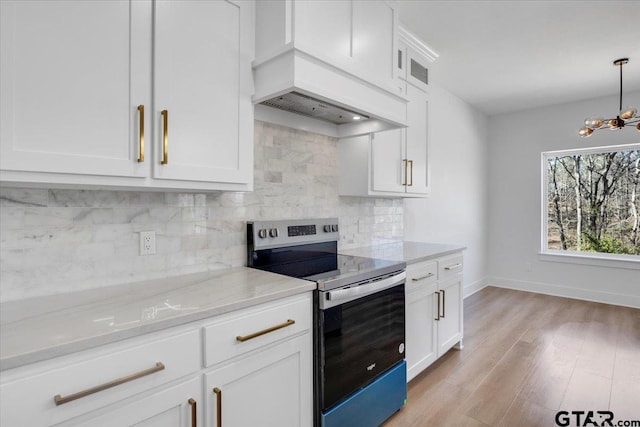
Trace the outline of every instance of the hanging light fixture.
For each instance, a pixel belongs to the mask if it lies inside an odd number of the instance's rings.
[[[584,123],[585,126],[579,130],[578,134],[582,137],[589,137],[595,130],[602,129],[619,130],[626,126],[630,126],[635,125],[636,129],[640,132],[640,117],[638,117],[638,110],[633,107],[628,107],[623,110],[622,105],[622,66],[630,61],[628,58],[622,58],[614,61],[613,64],[620,67],[620,79],[619,112],[615,118],[609,119],[605,119],[598,117],[587,118]]]

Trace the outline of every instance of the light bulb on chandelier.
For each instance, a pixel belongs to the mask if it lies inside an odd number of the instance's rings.
[[[578,131],[579,136],[584,137],[588,137],[593,134],[594,130],[603,129],[616,130],[620,130],[626,126],[635,125],[636,129],[640,132],[640,117],[638,117],[638,110],[634,107],[628,107],[623,110],[622,105],[622,66],[630,61],[628,58],[622,58],[614,61],[613,64],[620,67],[620,77],[619,114],[614,118],[608,119],[604,119],[600,117],[595,117],[587,118],[584,122],[584,127]]]

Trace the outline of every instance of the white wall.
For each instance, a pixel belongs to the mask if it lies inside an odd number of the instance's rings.
[[[487,173],[488,121],[487,117],[456,96],[433,83],[430,90],[431,101],[430,160],[432,185],[430,198],[424,199],[406,199],[404,206],[404,240],[459,244],[466,245],[464,275],[465,296],[485,286],[487,273],[487,187]]]
[[[595,132],[590,138],[584,139],[577,136],[577,131],[586,117],[592,115],[608,115],[617,112],[618,98],[614,96],[490,117],[489,176],[489,284],[513,288],[584,299],[640,307],[640,270],[542,261],[539,257],[541,237],[541,152],[546,151],[634,143],[640,142],[640,134],[634,129],[626,129],[616,132],[605,130]],[[625,105],[640,106],[640,92],[625,94]]]

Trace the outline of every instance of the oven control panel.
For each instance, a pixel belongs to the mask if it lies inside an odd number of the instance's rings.
[[[291,245],[322,242],[339,240],[339,231],[338,218],[322,218],[320,219],[294,220],[270,221],[251,221],[247,223],[248,242],[255,249],[282,247]]]
[[[316,234],[316,225],[295,225],[293,226],[288,226],[287,229],[289,237],[298,236],[308,236]]]

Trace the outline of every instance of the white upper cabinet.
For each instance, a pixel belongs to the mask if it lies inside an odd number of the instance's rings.
[[[294,42],[296,46],[341,68],[363,77],[372,82],[388,88],[392,87],[396,75],[393,64],[393,54],[397,40],[396,12],[393,6],[385,1],[361,0],[352,1],[336,0],[326,1],[295,1],[295,35]]]
[[[2,117],[0,178],[4,182],[45,184],[53,186],[86,186],[207,190],[251,190],[253,165],[253,125],[251,60],[253,56],[253,3],[226,1],[70,1],[54,0],[44,2],[2,1],[2,56],[1,67]]]
[[[395,58],[395,67],[397,68],[398,84],[398,88],[405,94],[408,81],[422,90],[428,91],[429,85],[429,67],[440,55],[404,28],[405,27],[399,26],[399,38]]]
[[[1,12],[1,134],[1,170],[6,171],[63,173],[131,177],[145,177],[148,168],[146,163],[136,161],[142,154],[138,142],[139,123],[137,105],[148,105],[151,98],[150,83],[150,42],[151,21],[150,4],[142,2],[119,2],[50,1],[32,2],[3,0],[0,4]]]
[[[363,136],[340,139],[338,144],[339,154],[339,194],[347,196],[405,197],[425,197],[429,195],[430,189],[429,144],[429,95],[411,84],[407,84],[407,94],[409,98],[408,119],[408,128],[385,131]]]
[[[153,177],[159,179],[188,180],[208,182],[249,183],[252,179],[253,164],[246,161],[253,146],[252,126],[244,118],[251,115],[250,58],[243,52],[250,40],[245,40],[245,26],[252,25],[252,21],[238,4],[225,1],[163,1],[155,2],[154,51],[154,117],[156,136],[154,146],[159,147],[154,156]]]
[[[418,46],[418,40],[401,37],[395,65],[399,74],[395,85],[408,99],[406,128],[376,132],[366,136],[361,136],[339,139],[339,191],[341,195],[388,197],[427,197],[430,192],[430,160],[429,156],[430,136],[430,100],[428,90],[428,70],[418,63],[415,58],[420,59],[420,64],[427,63],[426,49],[419,57],[411,46]]]

